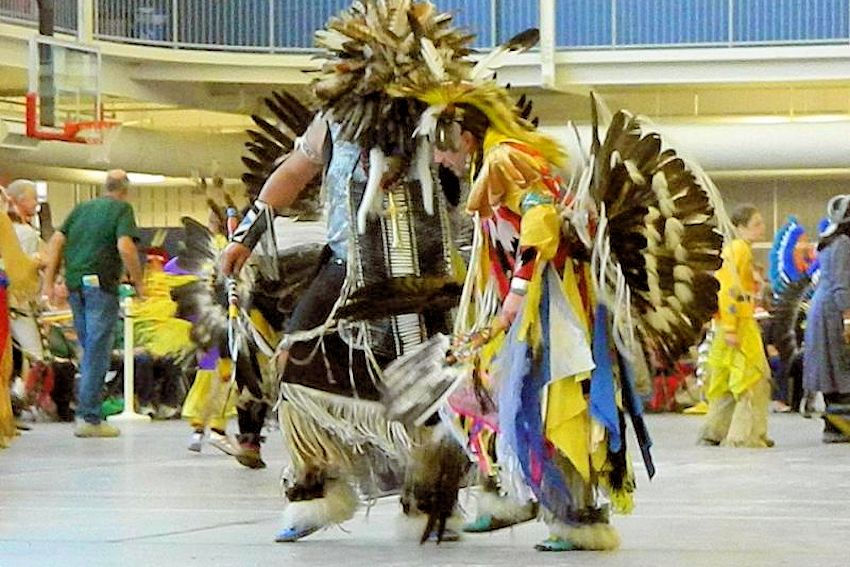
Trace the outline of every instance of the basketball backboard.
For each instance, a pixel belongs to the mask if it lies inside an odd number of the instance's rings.
[[[46,36],[35,36],[30,40],[29,61],[29,84],[27,97],[26,120],[27,136],[41,140],[51,140],[82,143],[102,143],[104,129],[110,127],[110,123],[103,121],[100,82],[101,56],[97,47],[57,40]]]

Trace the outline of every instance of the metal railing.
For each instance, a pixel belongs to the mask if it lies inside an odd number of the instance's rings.
[[[702,46],[714,47],[783,44],[834,44],[850,42],[850,0],[557,0],[555,22],[556,42],[559,49],[619,49]],[[312,50],[314,30],[323,26],[330,16],[349,6],[352,0],[56,0],[57,31],[74,32],[77,28],[77,1],[94,2],[94,38],[102,40],[191,49],[276,52]],[[487,48],[528,27],[539,25],[539,3],[535,0],[432,0],[440,8],[454,13],[456,23],[477,33],[476,46]],[[37,22],[37,0],[0,0],[0,20],[33,25]]]
[[[38,13],[37,0],[0,0],[0,21],[20,24],[32,27],[38,27]],[[76,33],[78,12],[77,0],[56,0],[54,11],[55,21],[55,28],[56,32]]]

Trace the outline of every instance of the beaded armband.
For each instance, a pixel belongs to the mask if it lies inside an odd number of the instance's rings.
[[[510,287],[510,291],[520,296],[525,296],[527,293],[529,285],[529,281],[518,277],[514,277],[511,281]]]
[[[274,211],[270,205],[260,200],[255,200],[252,206],[247,212],[231,237],[232,242],[240,243],[250,249],[254,248],[262,236],[271,226],[273,219]]]

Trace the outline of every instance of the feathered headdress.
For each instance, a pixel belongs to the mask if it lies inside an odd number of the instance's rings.
[[[411,155],[414,148],[413,132],[424,107],[418,100],[390,96],[386,89],[391,85],[410,81],[421,82],[436,68],[446,77],[466,76],[470,67],[465,58],[471,51],[470,46],[473,36],[451,26],[452,14],[439,12],[432,3],[410,0],[358,0],[349,9],[330,19],[326,28],[315,33],[316,46],[326,50],[321,74],[313,83],[313,90],[323,109],[332,111],[335,119],[341,124],[341,137],[368,149],[379,147],[385,155]]]
[[[487,132],[497,132],[501,137],[530,146],[550,163],[559,166],[565,162],[565,154],[556,141],[538,132],[535,124],[528,120],[528,112],[523,103],[517,104],[509,94],[508,88],[500,86],[495,82],[493,73],[507,54],[522,52],[534,46],[539,41],[539,30],[529,29],[518,34],[488,54],[474,66],[467,66],[464,73],[448,74],[430,58],[426,58],[427,72],[404,78],[388,89],[392,95],[405,99],[416,99],[427,105],[421,114],[416,132],[420,138],[430,140],[440,149],[454,149],[458,147],[462,124],[477,132],[482,141]],[[423,45],[423,52],[428,53],[427,45]]]
[[[388,92],[391,85],[430,81],[434,69],[443,77],[457,78],[466,76],[471,66],[466,60],[473,36],[451,26],[451,14],[439,12],[432,3],[409,0],[356,0],[351,7],[330,20],[326,28],[316,32],[316,46],[326,50],[321,74],[313,83],[313,91],[323,110],[329,111],[340,126],[340,136],[369,152],[369,177],[363,199],[357,214],[357,229],[361,234],[365,231],[367,215],[380,203],[380,183],[383,175],[389,168],[387,156],[399,156],[406,161],[415,158],[427,213],[433,214],[433,185],[428,147],[414,138],[414,132],[426,104],[416,98],[393,96]]]
[[[774,294],[778,296],[783,293],[786,287],[804,278],[812,273],[815,265],[814,251],[806,243],[807,237],[805,229],[799,222],[795,216],[791,215],[786,222],[777,232],[769,256],[770,264],[769,275]]]

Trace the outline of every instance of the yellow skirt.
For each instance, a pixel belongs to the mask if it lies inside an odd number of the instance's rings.
[[[227,421],[236,415],[236,406],[237,394],[236,389],[229,386],[231,361],[227,360],[219,360],[216,370],[198,370],[193,384],[184,402],[181,415],[197,428],[207,425],[219,429],[225,429]]]
[[[736,399],[752,388],[761,380],[769,376],[770,370],[766,357],[759,327],[755,319],[749,318],[739,321],[738,336],[740,343],[737,347],[731,347],[726,343],[724,333],[719,328],[712,342],[707,361],[707,367],[709,371],[709,381],[707,396],[710,401],[716,400],[730,392]]]

